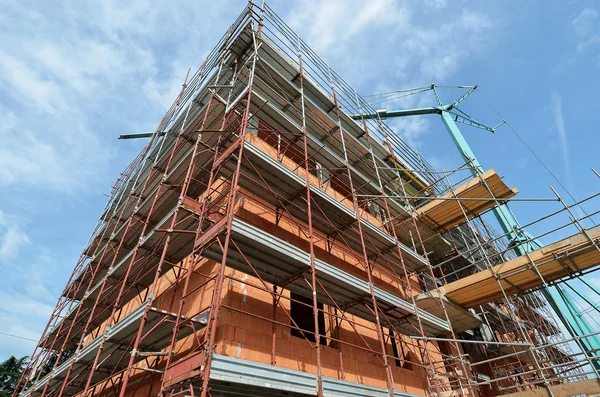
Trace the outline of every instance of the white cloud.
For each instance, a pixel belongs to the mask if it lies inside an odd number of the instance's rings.
[[[0,310],[4,311],[5,313],[22,315],[23,313],[47,319],[49,318],[53,310],[54,306],[43,303],[24,294],[16,293],[13,291],[0,291]]]
[[[35,259],[23,267],[27,275],[24,281],[24,292],[27,297],[43,302],[49,302],[54,303],[57,297],[51,290],[49,280],[51,275],[55,274],[57,268],[56,259],[50,255],[51,251],[44,247],[39,247],[36,251]]]
[[[21,337],[16,338],[5,335],[0,335],[0,358],[3,360],[12,355],[19,357],[31,354],[37,342],[21,339],[22,338],[33,339],[37,341],[40,337],[43,330],[42,326],[37,325],[29,319],[23,320],[24,315],[15,313],[7,314],[0,311],[0,332]]]
[[[161,7],[149,1],[143,0],[137,0],[124,2],[116,0],[108,0],[100,3],[101,10],[99,20],[107,31],[115,32],[123,32],[141,34],[148,34],[154,28]]]
[[[390,91],[436,82],[442,83],[458,72],[465,61],[473,54],[485,48],[484,44],[497,24],[490,16],[482,12],[464,9],[453,18],[447,19],[446,2],[442,0],[423,5],[407,1],[376,0],[369,2],[336,0],[316,3],[304,1],[294,4],[284,18],[314,50],[335,68],[339,65],[345,69],[342,76],[359,89],[361,84],[386,88]],[[418,120],[391,123],[399,128],[397,132],[413,146],[422,146],[422,138],[429,123]],[[373,77],[387,74],[389,79],[383,83]],[[397,103],[375,104],[374,107],[392,107]],[[370,88],[368,94],[381,91]]]
[[[457,71],[459,63],[459,54],[448,54],[441,57],[437,57],[437,59],[428,59],[424,60],[421,64],[421,72],[426,76],[430,76],[437,81],[443,80],[450,75]]]
[[[53,310],[53,306],[43,301],[31,297],[24,293],[21,293],[17,290],[4,290],[0,292],[0,331],[7,334],[16,335],[23,338],[38,340]],[[35,346],[35,342],[17,338],[10,337],[6,335],[0,335],[0,360],[10,355],[14,355],[19,357],[31,354]]]
[[[24,245],[30,243],[29,237],[26,233],[16,228],[9,227],[4,232],[0,237],[0,259],[11,258],[18,254],[19,248]]]
[[[590,33],[595,24],[595,21],[598,15],[597,11],[591,8],[585,8],[573,19],[572,24],[575,31],[579,36],[584,36]]]
[[[560,96],[557,92],[552,92],[551,96],[552,106],[551,110],[554,118],[555,126],[559,136],[561,153],[563,158],[563,164],[567,177],[569,188],[572,191],[572,181],[570,165],[568,139],[563,116],[562,105],[562,100]]]
[[[17,7],[6,7],[6,13],[21,22],[21,26],[11,26],[6,31],[0,26],[4,41],[0,45],[0,110],[7,120],[0,127],[0,136],[5,144],[0,147],[0,186],[27,186],[69,193],[80,192],[100,177],[107,174],[109,162],[115,152],[116,138],[120,132],[136,131],[139,124],[149,123],[153,126],[160,117],[157,111],[155,117],[148,118],[148,109],[164,107],[167,101],[151,96],[145,97],[142,87],[145,81],[158,73],[153,47],[137,34],[158,34],[154,26],[142,28],[152,6],[146,2],[137,2],[137,7],[130,13],[137,15],[135,26],[125,33],[124,21],[132,19],[132,15],[123,15],[122,21],[117,16],[119,7],[104,2],[105,15],[92,4],[83,2],[50,18],[42,18],[38,12],[27,12]],[[103,130],[102,125],[118,118],[119,130]],[[127,14],[135,4],[131,3],[122,13]]]
[[[481,32],[494,26],[493,22],[488,15],[482,13],[467,9],[463,9],[460,16],[457,21],[455,25],[456,28],[461,28],[466,31],[477,32]]]
[[[495,23],[486,15],[477,11],[463,10],[458,17],[438,24],[435,20],[425,24],[418,17],[421,8],[414,3],[388,0],[375,0],[371,2],[334,0],[315,4],[304,1],[296,3],[285,18],[288,22],[315,51],[324,57],[326,61],[337,55],[342,54],[347,58],[348,52],[355,48],[360,51],[360,45],[365,43],[361,36],[368,35],[371,41],[380,41],[386,53],[373,55],[371,47],[371,55],[374,59],[385,58],[388,53],[397,53],[396,64],[401,59],[412,59],[412,65],[422,65],[421,70],[424,78],[442,79],[457,70],[459,58],[477,50],[477,37],[472,33],[480,33],[493,27]],[[424,6],[425,10],[440,13],[446,5],[445,1],[437,1]],[[413,72],[410,78],[421,77]]]
[[[401,36],[398,41],[406,57],[413,59],[413,63],[418,62],[420,72],[412,76],[422,83],[429,82],[435,82],[439,83],[458,71],[464,59],[468,59],[469,55],[481,49],[482,43],[488,36],[484,33],[495,26],[492,20],[485,14],[474,11],[463,10],[458,18],[453,19],[449,22],[428,25],[414,22],[403,27]]]
[[[597,44],[600,44],[600,35],[593,35],[593,36],[586,38],[578,43],[577,48],[578,51],[583,51],[590,47],[591,47]]]
[[[18,223],[11,216],[7,216],[4,212],[0,210],[0,263],[4,263],[8,260],[13,258],[18,255],[19,250],[22,246],[30,243],[29,236],[23,231]]]
[[[412,147],[418,150],[423,146],[423,138],[429,129],[430,123],[426,117],[420,116],[415,117],[406,117],[395,119],[391,119],[387,121],[388,125],[406,142]]]
[[[0,186],[31,186],[67,192],[77,191],[88,185],[98,173],[98,168],[103,167],[106,162],[108,153],[102,147],[98,137],[94,135],[86,124],[84,116],[75,112],[43,117],[40,113],[33,111],[27,114],[30,119],[20,117],[10,110],[0,104],[0,110],[5,116],[8,122],[0,125],[0,135],[4,143],[0,148]]]
[[[438,11],[445,8],[447,5],[447,0],[430,0],[426,2],[425,1],[424,5],[427,9],[435,11]]]
[[[27,245],[32,245],[32,241],[26,231],[26,225],[16,216],[0,211],[0,265],[2,269],[2,278],[0,282],[0,332],[16,335],[31,339],[38,339],[53,310],[58,288],[51,288],[57,277],[57,271],[56,258],[50,256],[51,251],[38,243],[34,249],[22,249]],[[0,360],[9,355],[23,356],[31,353],[33,343],[22,339],[18,340],[5,335],[0,335]]]
[[[177,60],[170,63],[170,68],[171,72],[168,77],[161,79],[157,79],[153,77],[146,79],[142,86],[142,90],[146,96],[166,109],[168,109],[180,92],[188,70],[182,62]],[[191,69],[190,69],[190,77],[196,71]]]
[[[347,1],[343,0],[336,0],[315,3],[308,0],[303,0],[294,4],[285,19],[290,26],[299,33],[304,40],[318,53],[322,55],[332,52],[341,53],[345,47],[352,44],[356,37],[368,29],[379,29],[405,23],[407,12],[400,3],[390,0],[376,0],[365,2],[358,0]]]
[[[35,46],[36,50],[31,54],[45,70],[52,74],[55,80],[60,82],[63,89],[72,90],[73,94],[85,95],[103,96],[106,90],[126,78],[131,77],[132,73],[154,74],[154,57],[146,50],[135,47],[128,49],[109,42],[82,39],[71,42],[43,42]]]
[[[577,38],[577,52],[584,52],[597,45],[600,44],[600,31],[598,28],[598,13],[595,9],[587,7],[580,12],[572,21],[573,30]]]
[[[38,106],[43,110],[49,113],[53,113],[56,109],[56,104],[64,102],[56,83],[45,78],[31,68],[26,62],[15,57],[5,52],[0,49],[0,77],[3,81],[4,91],[14,99],[22,102],[28,105]]]

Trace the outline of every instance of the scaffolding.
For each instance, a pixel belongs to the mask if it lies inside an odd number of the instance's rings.
[[[519,244],[533,244],[525,229],[566,213],[570,220],[535,237],[542,238],[576,227],[574,236],[517,258],[511,237],[497,232],[483,218],[499,204],[543,199],[519,199],[493,169],[475,178],[461,176],[468,163],[452,171],[435,170],[380,119],[360,116],[377,113],[266,5],[249,2],[198,70],[186,78],[179,96],[158,125],[149,142],[113,186],[110,198],[55,308],[17,389],[20,396],[188,395],[205,397],[238,395],[343,396],[481,396],[541,390],[555,397],[566,382],[593,390],[596,357],[579,352],[586,340],[565,339],[537,289],[593,271],[600,262],[599,229],[582,226],[598,212],[577,218],[575,209],[599,194],[569,206],[557,193],[553,200],[563,207],[512,232],[525,237]]]

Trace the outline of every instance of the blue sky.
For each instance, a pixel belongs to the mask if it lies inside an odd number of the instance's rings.
[[[100,213],[113,181],[140,149],[143,142],[117,141],[118,134],[153,130],[179,90],[188,67],[195,69],[244,6],[244,1],[194,2],[187,1],[153,2],[143,0],[61,3],[0,1],[0,117],[0,273],[0,331],[37,339]],[[429,84],[478,84],[483,93],[548,165],[577,199],[600,190],[600,181],[589,168],[600,168],[597,160],[600,147],[597,128],[600,57],[600,4],[589,1],[527,1],[450,2],[439,0],[420,5],[411,1],[270,1],[270,5],[350,84],[363,95]],[[550,185],[557,185],[506,126],[493,134],[465,127],[464,132],[484,166],[496,169],[526,197],[551,197]],[[434,116],[391,122],[398,132],[437,166],[449,169],[461,163],[441,123]],[[30,354],[34,343],[0,334],[0,358]],[[473,116],[495,126],[500,119],[476,93],[464,105]],[[524,223],[557,206],[525,204],[514,207]],[[405,105],[433,104],[417,97]]]

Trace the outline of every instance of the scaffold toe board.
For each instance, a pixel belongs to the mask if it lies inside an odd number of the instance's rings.
[[[158,351],[168,347],[175,323],[176,314],[155,308],[145,303],[135,309],[80,350],[53,371],[37,382],[28,390],[24,392],[21,396],[34,396],[41,395],[45,387],[48,391],[60,388],[70,369],[69,377],[71,381],[66,385],[64,393],[71,394],[81,390],[80,386],[83,377],[83,385],[92,365],[97,362],[97,368],[92,375],[91,384],[97,383],[115,374],[127,366],[127,359],[123,359],[123,354],[129,356],[129,352],[117,354],[132,344],[138,331],[140,321],[146,312],[147,320],[143,331],[149,335],[140,345],[138,350],[142,352],[149,350]],[[189,327],[182,327],[178,334],[179,339],[189,335],[194,331]],[[197,329],[201,329],[205,325],[201,320],[191,319]],[[151,329],[152,333],[147,333]]]
[[[227,258],[227,266],[251,274],[255,271],[259,272],[262,280],[279,286],[282,281],[292,278],[303,271],[309,272],[310,268],[309,254],[293,245],[239,219],[234,218],[232,226],[233,241],[240,250],[230,251]],[[375,318],[372,311],[361,302],[368,301],[369,287],[368,282],[341,270],[323,261],[315,259],[315,268],[326,291],[316,291],[320,301],[324,303],[332,303],[330,297],[343,306],[347,306],[347,312],[373,322]],[[378,287],[374,287],[375,296],[379,307],[385,312],[390,320],[398,330],[408,335],[419,335],[416,324],[417,320],[415,316],[417,311],[425,329],[429,334],[437,335],[451,331],[448,323],[437,316],[415,307],[410,303]],[[297,279],[285,285],[287,289],[310,298],[312,294],[302,278]],[[220,261],[223,255],[219,244],[215,243],[202,254],[211,260]]]
[[[222,355],[213,355],[213,367],[210,378],[211,394],[217,396],[237,396],[242,395],[265,396],[313,396],[317,394],[317,380],[314,374],[284,368],[276,367]],[[323,395],[330,397],[356,397],[360,396],[381,397],[390,396],[389,390],[353,382],[323,377]],[[422,397],[418,395],[394,390],[394,396],[403,397]]]
[[[529,290],[543,285],[544,281],[549,282],[577,274],[582,271],[591,269],[600,263],[600,252],[596,242],[600,237],[600,227],[595,227],[531,252],[489,269],[450,283],[440,289],[449,299],[468,308],[476,306],[503,298],[503,291],[509,296],[520,292]]]
[[[433,228],[439,231],[445,231],[465,221],[465,214],[470,218],[475,216],[497,205],[496,199],[505,199],[513,197],[518,193],[518,189],[508,187],[494,169],[490,169],[479,176],[455,188],[451,191],[440,197],[427,202],[416,210],[418,216]]]
[[[450,301],[445,296],[440,295],[438,291],[433,291],[429,292],[423,293],[415,297],[415,302],[419,308],[438,317],[443,318],[444,316],[444,308],[445,308],[448,317],[454,331],[458,333],[479,327],[482,323],[482,318],[470,310],[462,307]],[[442,307],[440,300],[443,299],[444,307]]]
[[[274,179],[274,185],[280,188],[287,187],[291,189],[288,193],[292,193],[305,188],[305,182],[302,177],[269,155],[269,148],[265,145],[260,146],[257,138],[245,143],[246,156],[253,161],[254,166],[262,170],[264,175]],[[414,270],[427,268],[427,260],[421,255],[394,238],[380,228],[374,225],[366,219],[360,218],[364,232],[379,250],[385,250],[397,245],[401,249],[407,265]],[[316,186],[312,186],[313,200],[328,213],[330,222],[336,222],[336,226],[341,228],[355,221],[354,211],[323,190]],[[295,212],[291,212],[302,220],[303,215]],[[251,190],[253,186],[244,186]],[[399,265],[397,270],[401,272]]]
[[[134,251],[130,250],[121,260],[109,269],[97,272],[98,281],[81,296],[81,300],[75,303],[60,322],[48,329],[42,340],[50,339],[58,335],[64,338],[65,332],[59,335],[60,325],[64,323],[62,330],[69,326],[75,317],[90,310],[95,304],[101,289],[103,293],[102,299],[115,299],[119,293],[119,279],[126,272],[128,261],[130,261]],[[165,262],[162,268],[163,273],[168,271],[172,265],[184,259],[189,253],[193,236],[189,234],[179,234],[173,241],[169,248],[168,256],[170,260]],[[154,274],[151,270],[161,259],[155,255],[141,262],[136,271],[136,284],[140,289],[151,285]],[[151,247],[155,244],[161,233],[155,230],[167,227],[175,211],[175,207],[172,207],[156,226],[146,234],[139,238],[140,248]],[[105,308],[97,312],[91,325],[100,326],[110,315],[111,309]],[[121,299],[127,302],[139,293],[139,289],[128,289],[123,292]],[[71,339],[80,336],[84,329],[84,324],[76,324],[70,334]],[[187,219],[179,223],[183,228],[194,224],[193,220]]]

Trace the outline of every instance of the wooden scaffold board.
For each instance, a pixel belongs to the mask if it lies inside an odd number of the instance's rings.
[[[416,210],[417,216],[435,230],[442,232],[448,230],[457,225],[466,221],[463,210],[469,218],[471,218],[493,207],[497,204],[495,199],[506,199],[515,196],[518,192],[518,188],[509,188],[495,171],[494,169],[490,169],[479,176],[455,188],[453,192],[450,192],[438,198],[428,202]],[[478,198],[482,200],[473,200]]]
[[[499,265],[445,285],[439,290],[450,300],[467,308],[471,308],[476,306],[503,298],[502,288],[508,296],[538,287],[544,284],[536,272],[539,272],[547,282],[554,281],[581,271],[588,270],[600,264],[600,252],[597,247],[600,236],[600,226],[587,230],[587,236],[583,231],[577,234],[521,256]],[[501,287],[496,279],[496,274],[501,285]]]

